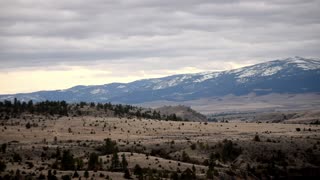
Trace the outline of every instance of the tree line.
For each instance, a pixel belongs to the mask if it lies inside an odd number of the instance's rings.
[[[88,115],[93,110],[102,114],[107,114],[107,112],[112,112],[113,116],[120,117],[132,117],[148,119],[167,120],[178,121],[182,121],[183,119],[174,114],[167,115],[163,114],[156,110],[144,109],[143,108],[125,104],[121,104],[101,103],[95,103],[93,102],[89,103],[85,102],[75,103],[70,104],[65,101],[44,101],[35,103],[31,100],[27,102],[18,100],[16,98],[12,101],[6,100],[0,102],[0,119],[5,119],[16,118],[25,113],[45,115],[55,116],[53,115],[64,116],[77,116]]]

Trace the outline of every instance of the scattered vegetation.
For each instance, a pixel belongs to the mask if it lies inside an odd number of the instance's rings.
[[[317,139],[319,127],[311,124],[288,127],[287,132],[294,133],[295,136],[280,136],[272,130],[243,133],[239,137],[233,136],[234,130],[238,131],[241,126],[225,119],[223,123],[193,122],[152,121],[153,118],[161,120],[180,120],[173,115],[164,116],[156,111],[150,111],[132,106],[92,103],[68,104],[64,102],[24,103],[16,100],[10,103],[6,102],[0,104],[2,134],[17,132],[17,141],[11,137],[1,142],[0,165],[0,179],[47,179],[51,180],[60,179],[111,179],[115,176],[127,179],[215,179],[224,178],[257,179],[280,178],[299,172],[296,174],[316,174],[320,165],[319,152],[320,143]],[[20,142],[22,138],[31,139],[33,144]],[[298,169],[306,164],[314,169]],[[55,108],[62,104],[67,108]],[[107,119],[109,115],[119,117]],[[261,123],[253,126],[261,126],[265,124]],[[80,127],[74,126],[79,121]],[[225,137],[229,139],[216,141]],[[212,131],[214,127],[218,132]],[[57,127],[53,131],[51,127]],[[146,117],[150,119],[139,119]],[[270,122],[268,127],[272,127]],[[42,137],[42,133],[47,135]]]

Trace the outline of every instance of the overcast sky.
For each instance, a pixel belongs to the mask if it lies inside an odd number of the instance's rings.
[[[95,0],[0,0],[0,94],[52,89],[62,89],[77,85],[105,84],[112,82],[127,82],[143,78],[150,78],[183,73],[191,73],[205,71],[217,71],[230,69],[274,59],[295,56],[320,57],[320,0],[312,0],[203,0]]]

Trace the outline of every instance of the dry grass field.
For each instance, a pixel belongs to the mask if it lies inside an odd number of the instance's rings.
[[[7,174],[16,175],[18,170],[18,176],[27,176],[32,179],[38,178],[42,175],[47,176],[49,169],[56,170],[56,177],[60,178],[63,174],[73,176],[74,171],[64,171],[53,165],[57,160],[54,155],[58,148],[62,150],[70,150],[75,158],[83,159],[84,167],[76,172],[84,179],[84,171],[88,165],[90,153],[97,153],[102,164],[98,169],[89,172],[89,177],[95,179],[123,179],[124,174],[120,172],[113,172],[109,170],[112,156],[101,153],[98,148],[103,145],[105,139],[109,138],[117,143],[119,158],[124,153],[128,164],[128,168],[133,179],[138,177],[133,174],[136,163],[142,168],[146,168],[148,173],[144,175],[145,179],[159,178],[166,179],[175,179],[173,175],[175,171],[181,179],[187,168],[192,169],[197,179],[207,179],[209,164],[213,161],[214,166],[213,177],[222,177],[229,178],[233,177],[255,179],[271,177],[294,176],[318,176],[320,164],[320,126],[316,125],[269,123],[249,123],[239,122],[219,123],[164,121],[132,118],[100,117],[89,116],[75,117],[48,117],[32,115],[22,118],[3,121],[0,127],[0,144],[7,144],[6,151],[0,154],[1,161],[6,164],[6,170],[0,173],[3,178]],[[21,159],[14,159],[15,154],[19,155]],[[27,123],[31,124],[31,128],[26,128]],[[209,157],[212,153],[212,161]]]

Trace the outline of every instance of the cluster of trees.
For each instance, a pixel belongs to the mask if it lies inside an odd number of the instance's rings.
[[[109,111],[107,110],[113,111],[115,116],[121,116],[119,117],[128,116],[134,116],[138,118],[155,119],[161,120],[165,120],[182,121],[182,119],[175,114],[165,115],[166,114],[160,115],[162,114],[158,111],[154,110],[153,111],[149,110],[144,110],[141,108],[135,106],[129,105],[118,104],[114,105],[109,102],[109,103],[102,104],[100,103],[96,104],[94,103],[90,103],[90,107],[97,107],[95,108],[99,111],[103,110],[105,111]],[[82,103],[82,107],[85,107],[83,106],[88,105],[84,102],[81,102],[80,104],[80,108]]]
[[[101,146],[96,149],[101,152],[104,155],[113,154],[114,152],[118,152],[118,149],[116,141],[114,141],[109,138],[108,138],[104,140],[106,142]]]
[[[124,177],[128,179],[132,178],[129,170],[128,167],[128,162],[127,162],[125,154],[122,154],[121,157],[121,162],[118,153],[119,152],[118,149],[116,141],[114,141],[109,138],[107,138],[106,140],[105,138],[105,143],[101,146],[96,149],[101,152],[101,154],[105,155],[109,155],[112,154],[111,163],[109,169],[110,171],[119,172],[124,172]],[[102,165],[102,162],[98,162],[98,155],[94,153],[93,152],[90,156],[90,158],[88,164],[90,170],[92,170],[92,168],[96,168]]]
[[[218,143],[214,148],[215,148],[215,152],[210,154],[209,161],[208,163],[207,159],[204,163],[204,165],[210,165],[210,159],[219,160],[223,162],[232,161],[238,157],[241,154],[242,150],[240,147],[236,147],[236,144],[231,141],[232,140],[224,139],[223,141]]]
[[[11,117],[15,117],[23,113],[27,112],[33,114],[40,114],[55,115],[55,114],[63,116],[67,116],[68,114],[68,109],[69,111],[68,104],[64,101],[47,101],[39,102],[34,104],[32,100],[28,101],[29,102],[20,101],[15,98],[13,102],[6,100],[2,102],[0,100],[0,118],[4,118],[7,119]]]
[[[78,115],[88,114],[89,110],[83,107],[88,107],[92,109],[95,109],[99,112],[113,112],[114,115],[120,117],[132,117],[152,119],[182,121],[182,119],[175,114],[165,115],[161,115],[159,111],[144,110],[138,107],[130,105],[116,104],[114,105],[109,102],[104,104],[100,103],[90,103],[82,102],[73,104],[69,104],[64,101],[47,101],[39,102],[35,103],[31,100],[27,102],[23,101],[20,101],[15,98],[13,102],[8,100],[0,101],[0,119],[8,119],[12,117],[17,117],[23,113],[39,114],[50,115],[56,115],[65,116],[77,114]]]
[[[134,115],[139,118],[153,119],[164,120],[169,121],[167,120],[176,121],[183,121],[183,119],[179,117],[175,114],[165,115],[166,114],[160,115],[162,114],[158,111],[154,111],[156,110],[150,111],[150,110],[142,112],[141,109],[139,111],[138,109]]]

